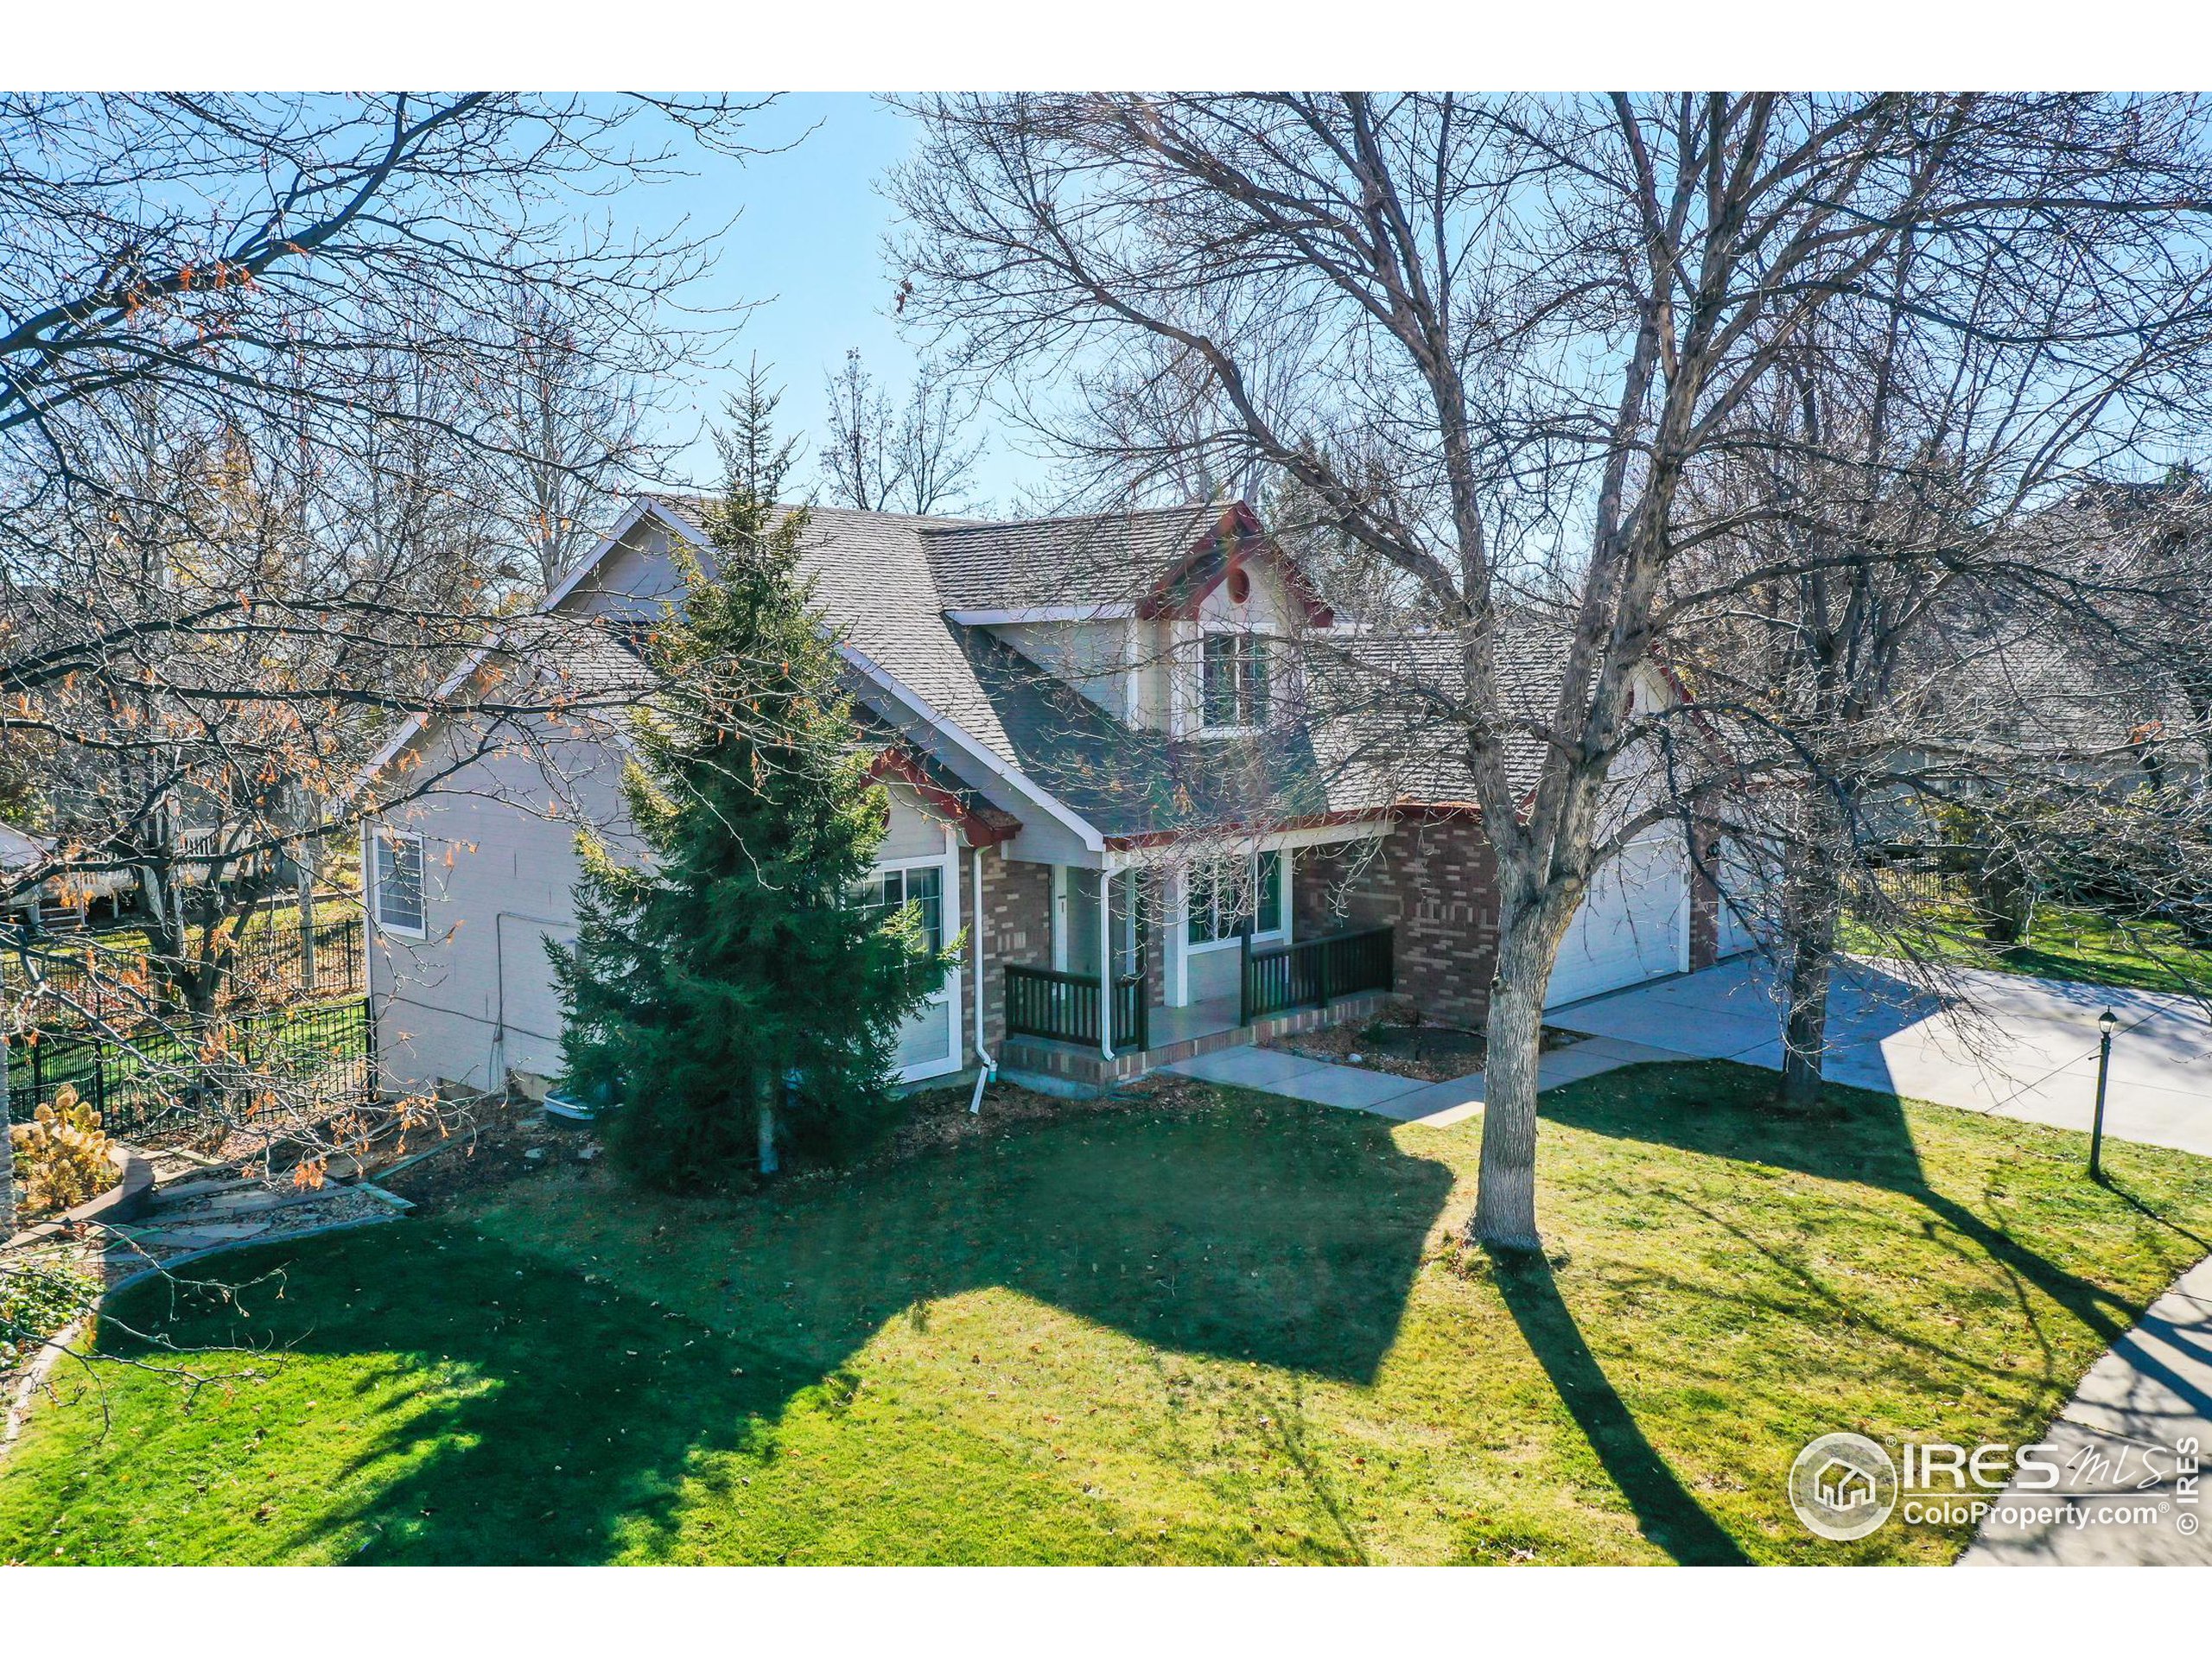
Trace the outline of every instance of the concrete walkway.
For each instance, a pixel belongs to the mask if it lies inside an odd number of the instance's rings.
[[[2056,1491],[2024,1491],[2016,1480],[1995,1503],[1961,1565],[2212,1565],[2212,1497],[2201,1473],[2190,1479],[2187,1448],[2193,1440],[2198,1464],[2212,1460],[2212,1256],[2183,1275],[2088,1374],[2076,1394],[2043,1437],[2062,1473]]]
[[[2112,1050],[2107,1135],[2212,1155],[2212,1020],[2188,996],[1969,969],[1958,970],[1952,995],[1938,998],[1887,971],[1880,962],[1859,960],[1840,972],[1832,997],[1825,1073],[1833,1081],[2010,1117],[2085,1131],[2089,1127],[2098,1064],[2098,1015],[2109,1007],[2121,1020]],[[1660,1045],[1684,1055],[1779,1069],[1781,1051],[1770,973],[1762,962],[1744,959],[1548,1012],[1547,1024],[1624,1041]]]
[[[1464,1121],[1480,1110],[1485,1081],[1480,1073],[1442,1083],[1431,1084],[1254,1046],[1220,1051],[1167,1066],[1164,1070],[1205,1081],[1336,1107],[1361,1110],[1394,1120],[1440,1128]],[[1539,1091],[1644,1061],[1681,1059],[1681,1054],[1632,1042],[1599,1036],[1541,1056],[1538,1075]]]

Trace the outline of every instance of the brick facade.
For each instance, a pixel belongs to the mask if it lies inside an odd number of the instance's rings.
[[[1718,960],[1719,894],[1710,874],[1719,855],[1718,842],[1708,849],[1704,857],[1692,860],[1689,886],[1688,966],[1692,972],[1711,966]]]
[[[1164,875],[1160,871],[1148,869],[1140,873],[1141,930],[1143,939],[1143,969],[1154,1003],[1164,1001],[1166,982],[1166,886]]]
[[[1430,1018],[1455,1026],[1478,1027],[1484,1021],[1496,957],[1497,908],[1494,858],[1478,818],[1468,813],[1414,815],[1399,821],[1380,843],[1354,842],[1307,850],[1300,855],[1294,888],[1295,925],[1302,937],[1348,927],[1389,925],[1393,927],[1397,991]]]
[[[1007,859],[995,846],[982,854],[984,1010],[986,1040],[995,1058],[1002,1055],[1005,1040],[1005,964],[1011,963],[1048,969],[1051,964],[1052,866]],[[976,1064],[972,1018],[962,1040],[967,1064]],[[972,943],[968,961],[973,963]],[[972,915],[963,921],[972,925]]]
[[[1292,863],[1291,899],[1294,935],[1300,938],[1374,925],[1393,927],[1396,990],[1430,1018],[1455,1026],[1479,1027],[1484,1018],[1497,950],[1495,862],[1478,818],[1466,813],[1437,813],[1402,818],[1384,838],[1299,849]],[[982,855],[986,1039],[996,1058],[1006,1058],[1004,964],[1051,965],[1051,867],[1006,859],[995,847]],[[1146,973],[1156,1002],[1165,986],[1162,877],[1147,871],[1145,886],[1150,923],[1146,931]],[[975,1061],[972,1029],[963,1037],[967,1058]]]

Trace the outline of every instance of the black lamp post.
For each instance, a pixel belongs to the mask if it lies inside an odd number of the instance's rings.
[[[2088,1172],[2093,1180],[2102,1181],[2101,1154],[2108,1067],[2113,1035],[2119,1022],[2115,1013],[2107,1008],[2100,1017],[2097,1024],[2101,1036]]]

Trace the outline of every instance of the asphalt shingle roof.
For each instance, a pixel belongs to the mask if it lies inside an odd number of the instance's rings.
[[[1258,737],[1177,741],[1154,729],[1129,728],[983,628],[960,627],[954,632],[1005,731],[1020,769],[1107,836],[1128,837],[1179,828],[1250,824],[1319,815],[1331,805],[1324,777],[1306,731],[1288,724]]]
[[[943,608],[957,610],[1128,603],[1148,593],[1222,522],[1226,509],[1217,505],[1194,504],[1173,507],[1058,518],[989,522],[924,523],[919,530]]]
[[[1478,798],[1466,759],[1459,640],[1448,632],[1408,630],[1379,634],[1339,631],[1321,634],[1309,648],[1308,702],[1320,765],[1331,779],[1332,803],[1340,809],[1376,802],[1471,803]],[[1500,618],[1497,651],[1508,777],[1516,796],[1535,787],[1546,748],[1529,727],[1548,721],[1555,708],[1572,641],[1568,628],[1533,611],[1518,611]]]
[[[1224,519],[1220,506],[1205,505],[1071,519],[981,523],[816,507],[801,543],[802,565],[817,603],[852,650],[927,706],[921,721],[890,705],[881,687],[856,677],[854,690],[894,730],[918,747],[930,744],[927,715],[945,718],[1109,836],[1132,836],[1195,823],[1244,823],[1379,808],[1397,801],[1468,802],[1475,798],[1446,689],[1458,680],[1457,643],[1447,634],[1325,632],[1308,652],[1309,718],[1255,737],[1175,741],[1157,731],[1128,728],[988,630],[953,623],[947,612],[1126,602],[1153,590]],[[1555,700],[1567,642],[1563,630],[1531,613],[1508,620],[1502,652],[1509,716],[1534,721],[1548,714]],[[1526,733],[1510,738],[1509,764],[1516,790],[1533,786],[1542,746]],[[685,521],[698,526],[703,507],[696,499],[663,498]]]

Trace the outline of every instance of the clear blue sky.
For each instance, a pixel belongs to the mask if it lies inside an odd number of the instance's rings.
[[[632,206],[618,198],[603,205],[621,219],[626,207],[640,223],[658,227],[688,212],[700,226],[741,215],[721,242],[716,271],[693,297],[699,303],[753,305],[734,346],[737,362],[756,352],[787,391],[779,416],[785,435],[799,434],[814,448],[824,420],[823,379],[857,346],[871,372],[895,393],[903,392],[913,358],[888,317],[893,290],[880,251],[893,215],[875,187],[882,173],[908,153],[914,130],[906,118],[866,95],[810,94],[788,96],[753,122],[751,130],[764,147],[798,142],[787,151],[738,162],[704,156],[690,164],[695,177],[658,187]],[[981,470],[980,493],[1003,505],[1037,467],[994,434]],[[698,391],[699,413],[717,415],[731,376],[709,377]],[[709,482],[715,469],[712,447],[702,439],[689,458],[694,481]],[[803,464],[802,477],[813,478],[811,461]]]

